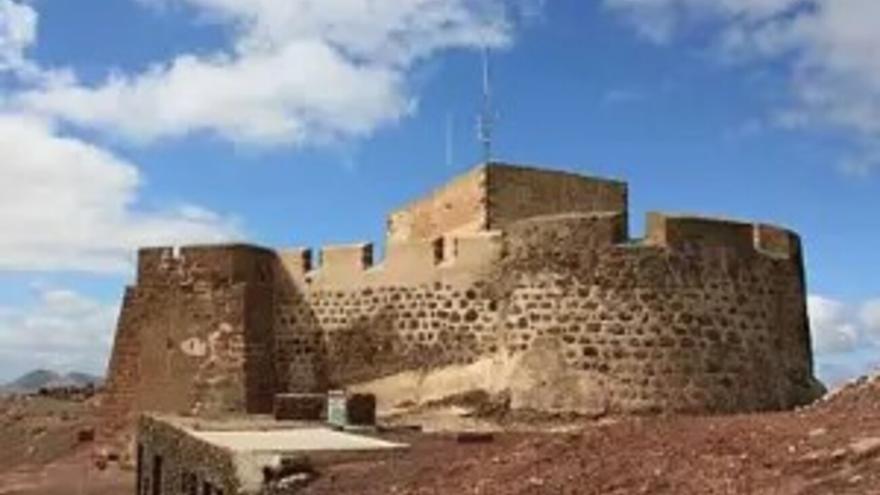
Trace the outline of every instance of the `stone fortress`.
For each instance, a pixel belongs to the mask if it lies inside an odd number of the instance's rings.
[[[628,237],[628,189],[625,183],[533,168],[492,163],[468,172],[427,196],[390,215],[383,261],[377,261],[372,244],[324,247],[315,257],[309,249],[272,250],[248,245],[200,246],[142,249],[139,254],[136,284],[126,290],[109,368],[104,413],[108,421],[130,424],[143,410],[202,417],[271,413],[276,394],[344,389],[375,394],[382,412],[476,390],[507,398],[509,408],[553,413],[610,414],[669,412],[713,413],[787,409],[813,400],[818,392],[813,373],[801,242],[795,233],[775,226],[678,215],[648,214],[644,239]]]

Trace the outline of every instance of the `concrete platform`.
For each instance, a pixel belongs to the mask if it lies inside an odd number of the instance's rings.
[[[257,431],[191,431],[192,435],[204,441],[239,453],[302,452],[344,452],[401,449],[408,446],[365,436],[336,431],[328,428],[311,427],[285,430]]]

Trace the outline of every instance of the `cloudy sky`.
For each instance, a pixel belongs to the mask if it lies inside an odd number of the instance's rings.
[[[123,286],[132,280],[133,250],[138,246],[245,239],[272,246],[309,245],[382,238],[385,212],[478,162],[473,120],[479,106],[480,46],[492,47],[499,114],[498,153],[502,158],[624,178],[631,182],[636,236],[646,209],[692,211],[782,223],[805,235],[811,296],[809,301],[820,377],[833,384],[880,364],[880,93],[880,2],[874,0],[53,0],[0,0],[0,381],[38,366],[103,372]]]

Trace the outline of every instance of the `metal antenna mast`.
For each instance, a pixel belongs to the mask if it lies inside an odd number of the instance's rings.
[[[478,119],[478,139],[482,146],[484,163],[490,163],[493,157],[493,145],[495,122],[495,115],[492,91],[492,76],[490,62],[490,54],[488,46],[484,46],[482,51],[483,75],[483,99],[481,112]]]
[[[445,154],[446,162],[447,167],[452,167],[454,162],[454,135],[455,131],[454,126],[454,116],[452,112],[448,112],[446,118]]]

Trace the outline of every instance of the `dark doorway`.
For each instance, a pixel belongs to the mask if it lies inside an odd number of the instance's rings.
[[[162,495],[163,478],[163,457],[156,455],[153,460],[152,495]]]
[[[143,472],[144,468],[143,463],[143,451],[144,449],[142,444],[138,444],[137,448],[136,457],[136,470],[137,468],[136,477],[136,495],[143,495]]]

